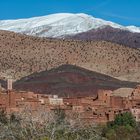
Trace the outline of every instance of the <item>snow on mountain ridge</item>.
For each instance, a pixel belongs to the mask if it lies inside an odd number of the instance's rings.
[[[140,29],[139,27],[131,26],[126,26],[126,27],[112,22],[103,20],[98,18],[95,18],[89,15],[81,13],[79,14],[64,13],[60,13],[58,14],[54,14],[46,16],[29,18],[29,19],[10,20],[6,20],[0,21],[0,29],[3,30],[7,30],[25,34],[30,35],[42,37],[61,37],[67,35],[73,35],[79,33],[85,32],[91,30],[91,29],[95,29],[102,28],[106,26],[110,26],[114,28],[117,28],[130,31],[131,32],[136,32],[140,33]]]

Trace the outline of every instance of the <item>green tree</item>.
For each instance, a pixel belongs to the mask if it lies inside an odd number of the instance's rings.
[[[117,115],[114,122],[115,127],[116,125],[119,126],[127,126],[136,127],[136,122],[132,114],[127,112],[126,113],[120,114]]]
[[[132,114],[128,112],[125,113],[116,115],[114,122],[112,122],[108,123],[106,127],[103,130],[103,137],[104,135],[107,139],[112,140],[135,140],[135,139],[137,135],[136,122]]]

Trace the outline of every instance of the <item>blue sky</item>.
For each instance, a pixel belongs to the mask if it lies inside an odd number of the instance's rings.
[[[50,14],[63,12],[74,13],[85,13],[95,16],[93,17],[101,18],[115,22],[125,25],[133,25],[140,26],[140,0],[0,0],[0,20],[5,19],[9,19],[26,18],[36,16],[41,16]]]

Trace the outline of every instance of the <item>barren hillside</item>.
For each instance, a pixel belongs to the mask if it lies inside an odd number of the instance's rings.
[[[111,90],[115,90],[119,88],[125,87],[134,88],[138,83],[129,82],[125,81],[121,81],[112,77],[99,73],[92,71],[79,67],[71,65],[62,65],[62,66],[52,69],[48,71],[44,71],[39,73],[35,73],[29,76],[23,78],[15,83],[14,86],[17,90],[30,91],[36,92],[38,93],[55,94],[61,96],[86,96],[97,95],[98,90],[106,90],[104,89]],[[123,92],[122,97],[124,93]]]
[[[38,72],[51,69],[52,68],[57,67],[63,64],[71,64],[75,65],[91,70],[107,74],[113,76],[122,78],[122,74],[123,75],[127,75],[128,80],[140,81],[140,50],[127,47],[104,41],[77,41],[65,40],[51,39],[32,37],[27,36],[5,31],[0,31],[0,57],[1,55],[0,64],[0,73],[1,77],[6,76],[6,77],[10,76],[14,79],[18,79],[25,76],[32,74],[30,73]],[[133,74],[138,75],[133,79]]]
[[[113,28],[109,26],[107,26],[107,27],[94,30],[92,30],[85,32],[81,33],[71,36],[67,36],[66,38],[81,40],[87,40],[91,41],[89,40],[95,41],[100,40],[109,41],[115,43],[117,43],[123,45],[128,46],[132,48],[140,48],[140,33],[134,33],[126,30],[116,29],[118,28]]]

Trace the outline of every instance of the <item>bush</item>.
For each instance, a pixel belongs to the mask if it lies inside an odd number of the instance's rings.
[[[134,128],[135,126],[136,128],[136,122],[132,114],[127,112],[126,113],[120,114],[117,115],[115,119],[114,124],[116,126],[128,126],[128,125]]]
[[[127,113],[119,114],[115,117],[115,118],[114,122],[112,122],[108,123],[106,127],[103,130],[103,134],[102,132],[103,136],[104,136],[109,140],[136,140],[136,138],[140,135],[137,132],[136,122],[134,118],[131,113],[125,112]]]

